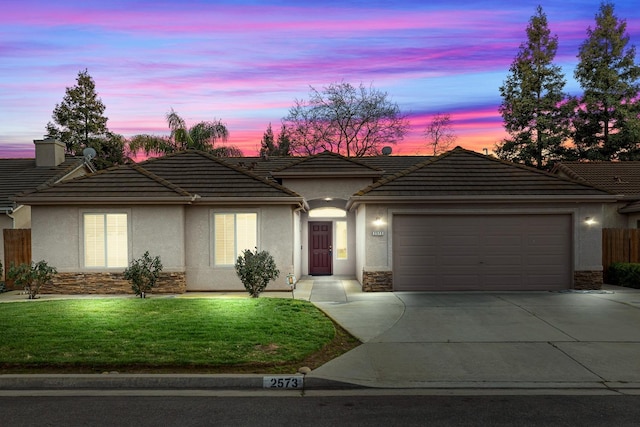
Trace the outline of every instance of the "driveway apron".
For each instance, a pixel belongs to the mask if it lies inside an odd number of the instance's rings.
[[[344,290],[344,299],[334,280],[329,284],[337,300],[329,301],[325,290],[316,292],[316,286],[324,284],[320,281],[312,283],[311,301],[364,343],[360,346],[312,371],[309,376],[372,387],[397,388],[477,388],[596,389],[603,392],[640,390],[640,291],[613,287],[603,291],[579,292],[483,292],[438,293],[430,292],[362,293],[355,280],[337,280]]]

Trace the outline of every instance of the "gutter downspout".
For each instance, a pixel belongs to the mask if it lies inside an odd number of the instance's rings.
[[[12,223],[12,229],[16,228],[15,227],[15,217],[11,214],[15,211],[14,210],[13,208],[5,208],[7,209],[3,209],[3,213],[11,219]]]

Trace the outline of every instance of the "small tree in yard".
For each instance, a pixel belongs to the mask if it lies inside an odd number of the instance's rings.
[[[159,256],[151,258],[147,250],[140,259],[133,260],[128,268],[124,272],[124,278],[131,282],[133,291],[142,298],[146,298],[146,293],[150,291],[155,285],[159,277],[163,267],[160,260]]]
[[[272,256],[266,251],[262,251],[258,252],[256,247],[255,252],[247,249],[238,257],[235,265],[236,273],[249,293],[254,298],[258,298],[261,292],[263,292],[270,281],[278,277],[280,273]]]
[[[28,294],[28,299],[35,299],[42,285],[50,282],[54,274],[58,274],[56,268],[48,266],[49,265],[43,260],[36,263],[32,261],[30,264],[22,263],[17,266],[12,263],[12,264],[7,273],[8,279],[13,280],[15,285],[24,287]]]

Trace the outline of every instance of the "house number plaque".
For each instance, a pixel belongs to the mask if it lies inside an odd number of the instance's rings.
[[[263,388],[276,389],[303,389],[303,376],[264,376],[263,379]]]
[[[372,235],[375,236],[384,236],[385,234],[385,232],[383,231],[372,231]]]

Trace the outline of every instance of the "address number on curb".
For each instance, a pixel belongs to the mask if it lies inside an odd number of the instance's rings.
[[[263,378],[263,388],[268,389],[303,389],[303,376],[268,376]]]

